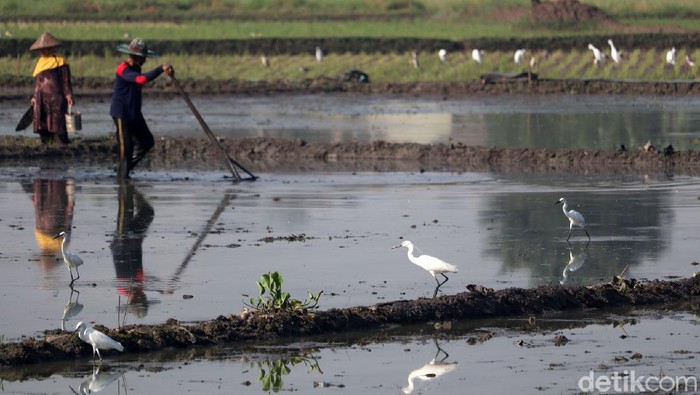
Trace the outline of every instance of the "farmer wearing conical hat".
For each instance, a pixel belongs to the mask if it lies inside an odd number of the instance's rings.
[[[56,138],[62,143],[69,143],[66,127],[65,115],[68,107],[74,105],[72,89],[70,68],[66,59],[54,50],[63,43],[49,33],[44,33],[30,46],[30,51],[39,51],[40,55],[33,73],[35,80],[35,87],[31,102],[33,106],[33,113],[34,133],[39,134],[43,143],[52,143]]]
[[[110,112],[116,126],[116,137],[119,153],[118,178],[128,178],[130,172],[134,167],[154,145],[154,138],[147,125],[141,112],[142,104],[142,86],[160,76],[164,72],[169,75],[174,75],[174,68],[168,64],[163,64],[148,72],[142,73],[141,69],[147,58],[159,56],[158,54],[148,49],[144,41],[139,38],[134,38],[129,45],[122,44],[117,47],[118,51],[130,55],[117,67]]]

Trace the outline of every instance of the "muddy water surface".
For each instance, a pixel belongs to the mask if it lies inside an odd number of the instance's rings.
[[[201,96],[192,99],[215,134],[224,137],[264,136],[327,142],[374,141],[433,143],[460,142],[467,145],[506,147],[612,149],[624,144],[628,148],[643,146],[648,140],[660,148],[669,145],[682,150],[697,149],[700,139],[700,97],[672,97],[594,95],[586,96],[492,96],[442,100],[436,99],[341,95],[293,95],[269,97]],[[175,136],[204,136],[197,122],[181,98],[146,98],[143,111],[152,130],[156,135]],[[86,137],[99,137],[110,135],[114,127],[108,115],[108,97],[101,100],[86,99],[77,106],[82,110],[83,130],[77,134]],[[0,135],[15,135],[14,128],[27,106],[25,102],[7,101],[0,110]],[[30,130],[21,133],[32,135]]]
[[[257,296],[256,280],[265,272],[280,270],[293,297],[303,299],[308,291],[323,291],[321,309],[432,296],[434,279],[408,261],[405,249],[390,249],[404,239],[412,240],[422,251],[460,266],[441,290],[446,293],[462,292],[469,283],[498,288],[556,283],[585,284],[605,282],[626,269],[626,277],[649,279],[688,276],[698,270],[697,233],[700,179],[691,177],[604,177],[463,173],[343,173],[259,174],[260,181],[232,185],[216,172],[136,171],[133,181],[119,186],[109,169],[57,166],[53,168],[3,168],[0,177],[0,261],[4,274],[0,279],[0,334],[6,342],[41,334],[42,330],[64,327],[70,331],[79,320],[107,325],[161,323],[170,317],[183,321],[203,320],[240,311],[250,296]],[[493,322],[452,323],[452,329],[436,331],[432,324],[398,333],[377,343],[367,340],[347,346],[352,336],[330,344],[313,341],[279,347],[197,349],[184,352],[109,357],[98,373],[88,361],[30,367],[31,379],[17,380],[16,369],[2,370],[2,389],[18,393],[55,392],[106,385],[105,393],[256,392],[278,389],[309,392],[324,386],[330,391],[388,393],[409,392],[410,374],[434,360],[444,370],[433,380],[413,379],[413,393],[459,393],[468,385],[476,392],[515,392],[569,393],[577,390],[578,380],[592,369],[599,375],[634,370],[636,374],[697,375],[697,318],[691,310],[629,311],[593,317],[593,313],[580,316],[538,317],[534,325],[522,319]],[[516,145],[614,146],[619,140],[641,145],[653,131],[692,148],[696,118],[683,99],[671,99],[668,107],[655,107],[651,98],[626,117],[632,127],[615,127],[615,131],[634,130],[627,140],[617,136],[600,143],[609,133],[603,118],[579,128],[556,127],[555,117],[529,141],[512,126],[525,117],[524,102],[512,102],[505,137],[493,137],[492,129],[468,127],[465,143]],[[373,110],[372,126],[366,130],[342,124],[362,125],[366,103],[352,105],[346,113],[331,117],[339,140],[449,141],[459,134],[459,117],[451,116],[445,134],[433,118],[429,128],[410,129],[401,118],[425,113],[425,103],[412,110],[404,103]],[[325,119],[307,121],[302,115],[324,107],[318,102],[307,108],[295,101],[285,122],[279,103],[270,117],[261,115],[258,127],[234,126],[230,130],[295,137],[293,128],[310,131],[300,138],[330,138]],[[85,259],[73,289],[53,234],[67,228],[72,232],[70,250]],[[587,218],[591,241],[578,229],[567,244],[568,223],[556,201],[563,196]],[[166,125],[152,124],[154,130],[198,131],[178,102],[153,103],[171,108]],[[220,108],[213,102],[200,108],[218,135],[231,122],[230,107]],[[85,134],[99,136],[112,126],[87,111]],[[501,124],[495,114],[503,109],[494,105],[475,117],[484,125]],[[661,128],[633,123],[647,112]],[[265,114],[253,106],[234,119],[250,123],[249,113]],[[465,104],[432,103],[430,113]],[[564,131],[583,133],[573,140]]]
[[[257,296],[255,280],[268,271],[282,271],[287,289],[300,300],[309,292],[323,290],[322,308],[343,307],[430,296],[435,284],[429,274],[409,262],[404,249],[390,249],[407,238],[423,251],[458,265],[460,269],[442,289],[446,293],[462,292],[471,283],[497,288],[555,283],[585,284],[606,281],[627,268],[627,276],[642,279],[688,276],[697,270],[697,231],[700,182],[695,177],[658,180],[582,178],[576,180],[490,174],[400,173],[318,174],[263,174],[258,182],[232,185],[213,173],[139,173],[139,179],[119,187],[108,174],[77,170],[75,178],[65,178],[52,171],[34,169],[24,177],[3,180],[0,190],[3,270],[0,331],[8,340],[62,325],[73,328],[78,320],[96,321],[113,327],[120,323],[160,323],[171,317],[181,320],[203,320],[240,311],[247,296]],[[61,260],[58,243],[49,236],[65,228],[72,231],[70,250],[85,260],[73,293],[69,287],[70,275]],[[576,228],[567,244],[568,223],[556,201],[561,195],[586,216],[592,241]]]

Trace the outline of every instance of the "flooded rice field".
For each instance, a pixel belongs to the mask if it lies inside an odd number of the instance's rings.
[[[549,283],[590,284],[605,282],[627,268],[626,276],[641,279],[687,277],[697,270],[697,232],[700,179],[679,177],[666,179],[580,177],[576,179],[498,174],[397,173],[261,174],[260,181],[233,185],[221,179],[221,174],[138,172],[137,179],[119,186],[107,169],[6,169],[0,189],[3,269],[0,332],[8,342],[52,328],[73,329],[79,320],[115,327],[124,324],[161,323],[170,318],[194,322],[241,311],[249,296],[257,296],[256,280],[267,271],[281,271],[285,288],[294,298],[305,299],[307,291],[323,291],[320,308],[344,307],[431,296],[435,283],[428,273],[408,261],[405,249],[390,249],[404,238],[413,241],[422,251],[456,264],[460,270],[440,289],[445,293],[463,292],[469,283],[495,288],[526,287]],[[385,394],[408,389],[407,374],[432,360],[436,348],[425,333],[446,338],[439,343],[459,369],[436,382],[413,380],[421,393],[451,392],[478,379],[487,391],[502,373],[521,377],[508,385],[568,393],[591,368],[604,375],[620,369],[624,357],[636,372],[694,374],[696,365],[685,360],[698,354],[696,322],[692,309],[664,312],[628,311],[614,315],[617,320],[633,320],[633,334],[621,341],[622,329],[612,327],[612,318],[569,317],[539,318],[556,323],[554,328],[522,333],[526,318],[502,322],[453,323],[468,330],[436,330],[430,325],[410,331],[409,336],[345,347],[341,344],[282,345],[283,351],[267,349],[195,350],[170,356],[127,355],[108,361],[100,374],[121,372],[110,388],[115,393],[124,385],[131,390],[147,388],[149,392],[196,391],[261,391],[257,376],[283,365],[298,365],[283,375],[284,390],[312,388],[313,382]],[[50,376],[21,383],[6,380],[4,389],[22,392],[53,388],[56,383],[75,387],[92,378],[90,364],[85,361],[47,368]],[[68,270],[62,263],[58,244],[50,236],[63,229],[71,229],[70,250],[85,260],[72,290]],[[563,196],[587,218],[591,241],[577,229],[567,244],[568,223],[556,201]],[[469,340],[486,332],[494,332],[494,338],[472,347]],[[552,339],[561,335],[573,341],[556,348]],[[640,360],[631,358],[630,350],[646,356]],[[480,367],[495,376],[473,373]],[[319,372],[307,370],[320,360]]]
[[[672,146],[679,150],[697,149],[700,143],[700,96],[657,97],[653,96],[572,95],[568,96],[479,96],[456,99],[403,98],[359,95],[328,95],[258,97],[200,96],[193,98],[194,103],[216,135],[223,137],[261,136],[328,142],[370,141],[411,142],[428,144],[458,142],[468,145],[503,147],[604,149],[614,149],[623,144],[628,148],[639,147],[650,141],[658,147]],[[181,97],[148,98],[144,104],[144,113],[152,131],[158,135],[199,137],[204,135]],[[109,101],[107,97],[102,99],[86,99],[76,105],[82,111],[83,129],[78,135],[90,138],[109,135],[115,128],[108,114]],[[14,128],[29,103],[7,100],[0,110],[0,136],[17,134]],[[24,131],[23,135],[32,135],[31,131]]]
[[[133,180],[119,185],[109,164],[93,168],[63,163],[45,167],[3,167],[0,173],[0,263],[5,274],[0,279],[0,335],[6,343],[61,327],[71,331],[79,320],[114,327],[127,324],[157,324],[173,318],[187,323],[237,313],[259,292],[255,283],[264,272],[281,271],[285,290],[298,300],[322,290],[320,306],[323,310],[432,296],[436,280],[408,260],[405,249],[390,248],[409,239],[424,253],[437,256],[460,267],[440,290],[447,295],[465,291],[470,283],[498,289],[553,284],[589,285],[606,282],[617,275],[644,280],[687,277],[698,270],[697,225],[700,221],[700,178],[684,176],[578,176],[499,173],[322,172],[258,174],[259,181],[232,184],[215,171],[137,169]],[[697,375],[697,305],[641,309],[438,323],[387,329],[373,333],[347,333],[284,343],[257,343],[142,354],[109,355],[97,371],[90,360],[2,368],[0,388],[7,393],[67,393],[103,390],[107,393],[247,393],[322,390],[349,393],[463,393],[466,385],[474,393],[569,393],[593,389],[607,378],[629,390],[636,377],[656,378],[647,389],[684,389]],[[613,147],[621,143],[639,146],[649,139],[691,149],[700,130],[694,98],[666,98],[663,105],[651,98],[611,102],[597,108],[588,96],[549,102],[550,98],[500,98],[509,104],[499,107],[495,99],[461,102],[398,101],[369,104],[357,97],[335,108],[322,99],[236,99],[224,107],[220,98],[196,98],[209,125],[219,135],[246,133],[305,139],[375,140],[430,142],[460,141],[479,145]],[[168,115],[149,122],[154,133],[201,133],[180,102],[164,100],[152,104]],[[73,288],[55,234],[64,229],[71,233],[69,250],[85,260]],[[591,240],[578,228],[567,243],[568,221],[556,201],[562,196],[586,217]],[[112,128],[95,114],[104,103],[83,106],[85,137],[103,135]],[[521,120],[546,112],[531,135],[521,132]],[[605,130],[606,118],[617,118],[616,125]],[[10,121],[2,119],[2,134]],[[320,118],[299,116],[306,111]]]

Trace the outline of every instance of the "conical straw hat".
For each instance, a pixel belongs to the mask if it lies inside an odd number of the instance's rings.
[[[51,48],[56,47],[62,45],[62,42],[46,31],[45,33],[41,34],[38,39],[34,42],[30,48],[30,50],[37,50],[47,48]]]

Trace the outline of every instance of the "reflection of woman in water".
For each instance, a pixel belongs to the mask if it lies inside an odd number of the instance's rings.
[[[39,259],[44,271],[48,271],[60,263],[56,258],[60,251],[62,238],[53,239],[57,233],[64,231],[70,234],[74,209],[74,182],[70,179],[46,179],[36,178],[29,184],[23,184],[23,190],[32,193],[32,199],[35,210],[35,236],[41,252]]]
[[[150,225],[154,218],[154,210],[141,193],[132,185],[128,183],[122,183],[119,187],[118,195],[119,203],[119,211],[117,221],[117,228],[111,246],[117,279],[120,284],[119,293],[127,297],[130,310],[139,317],[147,315],[148,303],[143,288],[144,277],[142,260],[143,256],[142,245]]]

